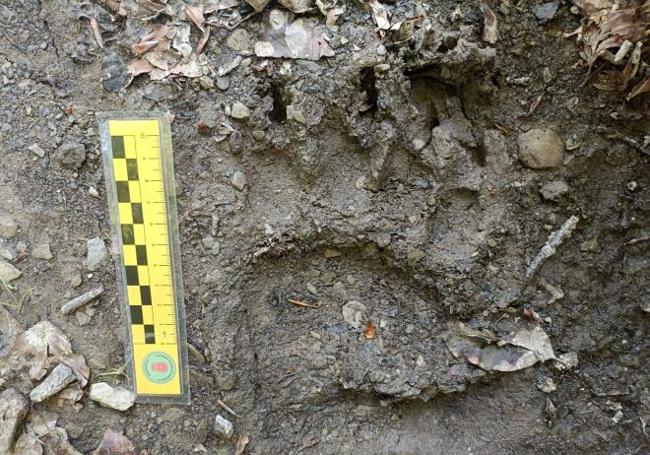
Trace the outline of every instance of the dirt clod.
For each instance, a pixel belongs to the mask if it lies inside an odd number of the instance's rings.
[[[525,133],[521,133],[518,138],[519,149],[518,154],[519,160],[526,166],[533,169],[541,169],[556,168],[562,165],[564,158],[564,143],[560,136],[553,130],[549,128],[534,128]]]

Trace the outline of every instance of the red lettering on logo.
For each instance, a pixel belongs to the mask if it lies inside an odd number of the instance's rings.
[[[166,373],[168,370],[168,366],[166,363],[162,362],[156,362],[151,365],[151,369],[155,372],[160,373]]]

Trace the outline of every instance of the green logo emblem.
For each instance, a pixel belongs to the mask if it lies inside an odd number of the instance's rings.
[[[161,352],[153,352],[146,356],[143,361],[143,369],[147,378],[153,382],[161,384],[169,382],[173,377],[175,373],[175,367],[173,359],[168,354]]]

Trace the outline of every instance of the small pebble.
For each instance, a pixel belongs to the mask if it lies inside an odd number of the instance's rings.
[[[43,381],[30,392],[30,398],[34,403],[39,403],[63,390],[68,385],[76,379],[74,373],[70,367],[64,364],[58,364]]]
[[[108,251],[105,245],[103,240],[100,238],[94,238],[87,241],[87,253],[86,266],[88,270],[93,271],[97,270],[103,262],[107,259],[108,255]]]
[[[132,391],[119,387],[114,387],[104,382],[92,384],[90,387],[89,398],[104,406],[121,411],[124,411],[133,406],[135,399],[135,395]]]
[[[558,168],[563,164],[564,158],[564,143],[558,134],[554,131],[548,128],[534,128],[525,133],[521,133],[518,138],[519,151],[517,156],[524,166],[534,169],[539,169]]]
[[[18,232],[18,224],[10,214],[6,212],[0,211],[0,237],[7,239],[14,237]]]
[[[233,428],[233,424],[227,419],[220,415],[216,415],[214,422],[213,429],[216,435],[221,438],[226,440],[231,438],[233,434],[234,429]]]
[[[22,272],[15,267],[11,264],[5,261],[0,260],[0,277],[6,284],[18,278],[22,275]]]
[[[242,191],[243,191],[246,185],[246,177],[244,173],[240,171],[235,171],[231,179],[231,183],[237,190]]]
[[[224,76],[222,77],[218,77],[216,81],[217,87],[220,90],[224,91],[228,89],[229,87],[229,78]]]
[[[233,105],[231,111],[231,116],[236,119],[244,119],[250,117],[250,109],[242,103],[238,101],[236,101]]]
[[[35,143],[28,147],[28,151],[29,150],[34,153],[34,154],[40,158],[43,158],[45,155],[45,151],[36,143]]]
[[[38,259],[49,260],[53,258],[53,256],[50,249],[50,245],[47,243],[42,243],[34,246],[32,250],[32,257]]]

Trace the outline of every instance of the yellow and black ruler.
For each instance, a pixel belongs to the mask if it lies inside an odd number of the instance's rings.
[[[108,114],[98,114],[101,135],[107,193],[114,243],[118,247],[117,256],[118,287],[128,329],[127,355],[131,361],[132,378],[138,401],[188,403],[189,399],[186,340],[179,244],[171,138],[169,122],[163,115],[141,114]]]

